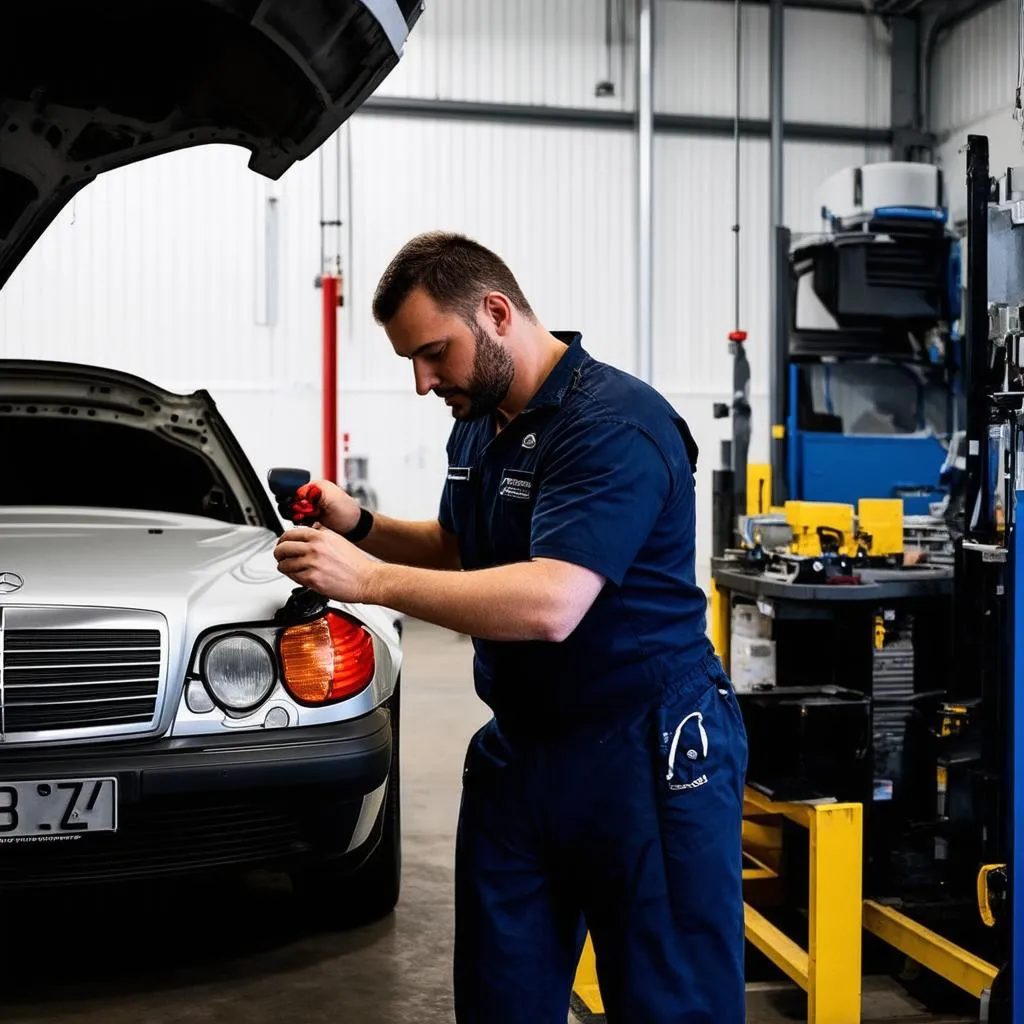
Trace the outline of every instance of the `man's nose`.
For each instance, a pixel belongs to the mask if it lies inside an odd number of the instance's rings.
[[[428,367],[418,362],[414,362],[414,370],[416,390],[420,396],[426,396],[439,382],[437,375]]]

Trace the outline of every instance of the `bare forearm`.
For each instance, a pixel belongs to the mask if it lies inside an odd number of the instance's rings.
[[[367,586],[366,603],[381,605],[458,632],[484,639],[511,641],[543,640],[560,642],[574,627],[601,587],[598,577],[580,579],[578,575],[568,576],[554,563],[534,561],[469,572],[438,571],[383,563],[374,567]]]
[[[446,536],[437,521],[403,521],[375,513],[372,530],[357,546],[366,553],[390,563],[434,569],[458,569],[458,559],[454,539]]]

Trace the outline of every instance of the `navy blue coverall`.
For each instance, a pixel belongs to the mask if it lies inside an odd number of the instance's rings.
[[[588,567],[608,581],[576,630],[563,643],[475,641],[475,688],[494,716],[472,739],[466,757],[456,850],[455,1008],[458,1024],[565,1024],[583,938],[591,931],[608,1024],[743,1024],[745,1019],[741,828],[747,739],[732,687],[705,635],[706,596],[695,583],[695,445],[684,422],[654,389],[586,354],[579,334],[555,333],[570,346],[525,410],[498,434],[490,416],[455,424],[448,445],[448,472],[439,514],[441,525],[456,536],[464,570],[547,557]]]

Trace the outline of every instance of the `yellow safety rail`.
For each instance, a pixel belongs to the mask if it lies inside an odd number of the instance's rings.
[[[714,650],[726,672],[730,671],[730,604],[728,594],[721,592],[713,580],[710,587],[710,637]]]
[[[588,933],[572,990],[592,1014],[604,1014],[604,1007],[597,978],[595,954],[591,938]]]
[[[864,902],[864,928],[868,931],[922,965],[978,999],[991,989],[998,973],[996,967],[895,910],[882,904],[869,900]]]
[[[853,1024],[861,1019],[862,878],[862,805],[858,803],[805,804],[773,802],[755,791],[747,789],[744,815],[748,817],[782,816],[806,828],[809,836],[809,923],[808,950],[804,950],[749,904],[745,905],[747,939],[807,992],[807,1024]],[[744,822],[747,839],[754,839],[753,830],[746,827],[756,822]]]

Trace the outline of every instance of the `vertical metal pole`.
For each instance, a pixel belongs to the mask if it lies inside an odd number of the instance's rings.
[[[735,96],[734,123],[734,307],[733,327],[735,332],[740,332],[740,216],[741,194],[741,150],[739,124],[740,120],[742,96],[742,19],[741,0],[735,0],[734,9]]]
[[[740,325],[741,280],[740,238],[741,164],[740,126],[742,69],[742,17],[740,0],[735,0],[734,8],[735,56],[734,165],[734,314],[733,329],[730,333],[730,350],[733,356],[733,395],[732,412],[733,432],[732,457],[733,514],[744,515],[747,510],[747,474],[750,434],[750,411],[749,398],[750,370],[745,348],[747,335]]]
[[[737,509],[734,497],[734,472],[731,467],[732,457],[732,442],[724,439],[721,443],[722,449],[722,468],[712,471],[712,557],[723,557],[726,549],[735,547],[734,534],[737,512],[745,513],[745,509]]]
[[[988,138],[970,134],[967,147],[967,189],[968,211],[967,240],[967,299],[963,381],[967,407],[966,441],[967,445],[966,465],[967,479],[965,536],[983,542],[993,541],[992,500],[989,485],[988,401],[985,376],[987,361],[989,329],[988,306],[988,211],[990,183]]]
[[[638,377],[650,384],[652,377],[653,333],[652,323],[653,311],[653,208],[652,204],[653,180],[653,0],[637,0],[637,201],[638,341]]]
[[[322,312],[323,420],[322,425],[323,465],[323,477],[328,480],[337,481],[338,402],[337,358],[338,350],[338,304],[340,285],[340,276],[324,274],[321,280]]]
[[[786,450],[797,439],[786,436],[788,337],[788,303],[779,302],[784,290],[788,290],[788,254],[783,257],[780,233],[783,223],[783,137],[784,105],[783,86],[784,49],[784,0],[771,0],[769,19],[770,67],[770,287],[769,294],[773,302],[770,357],[770,408],[772,483],[773,504],[780,505],[789,497],[786,484]]]
[[[773,234],[775,229],[783,223],[783,134],[784,112],[783,77],[784,57],[784,0],[771,0],[770,13],[770,176],[770,202]]]

